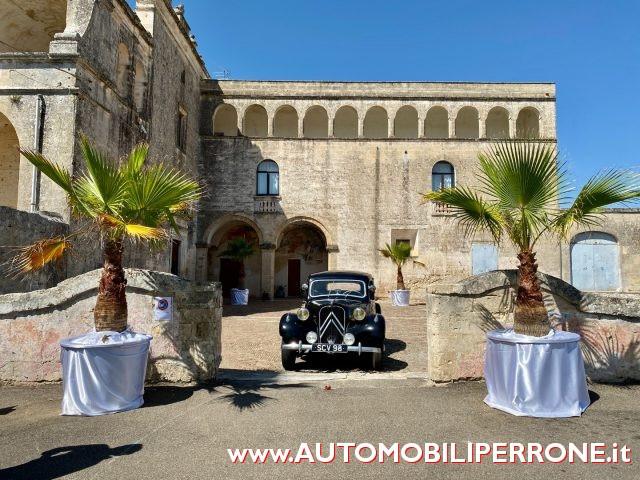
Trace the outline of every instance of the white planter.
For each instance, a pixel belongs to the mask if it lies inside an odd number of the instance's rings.
[[[410,302],[410,290],[395,290],[390,292],[391,302],[392,300],[392,305],[397,306],[409,306]]]
[[[95,416],[139,408],[143,403],[144,383],[149,349],[152,336],[126,331],[121,333],[113,332],[94,332],[60,341],[63,383],[62,414]]]
[[[230,293],[231,305],[247,305],[249,297],[249,289],[241,289],[231,288]]]

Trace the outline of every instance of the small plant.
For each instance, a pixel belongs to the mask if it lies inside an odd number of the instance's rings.
[[[21,149],[21,153],[41,172],[65,191],[72,213],[76,218],[89,220],[77,230],[66,236],[45,239],[23,248],[12,262],[13,273],[21,273],[34,271],[51,262],[57,261],[71,249],[73,241],[92,235],[99,237],[102,246],[104,260],[94,312],[95,327],[97,331],[124,331],[127,327],[126,279],[122,263],[126,240],[147,242],[150,247],[166,246],[170,229],[178,233],[178,220],[189,218],[193,206],[201,194],[201,188],[196,181],[179,172],[160,163],[147,166],[148,145],[140,144],[133,149],[128,157],[119,162],[112,161],[92,146],[84,134],[79,141],[84,164],[84,172],[75,177],[65,168],[49,160],[38,152]]]
[[[386,258],[388,258],[397,266],[397,290],[405,290],[406,288],[402,271],[402,268],[411,257],[411,248],[410,244],[403,242],[399,242],[392,245],[387,243],[384,249],[379,250],[382,255]]]
[[[22,97],[21,95],[12,95],[9,97],[12,104],[17,105],[21,103]]]
[[[239,237],[229,240],[229,241],[225,250],[218,255],[221,257],[225,257],[233,259],[239,263],[239,270],[238,289],[244,289],[245,273],[245,268],[244,263],[247,258],[254,254],[254,246],[244,238]]]

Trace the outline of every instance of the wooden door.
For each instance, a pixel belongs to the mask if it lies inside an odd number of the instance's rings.
[[[301,279],[300,281],[301,271],[301,261],[298,259],[288,259],[288,296],[300,296]]]

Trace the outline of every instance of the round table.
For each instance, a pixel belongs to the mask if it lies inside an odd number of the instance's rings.
[[[510,330],[495,330],[487,333],[484,371],[488,392],[484,402],[494,408],[519,416],[546,417],[544,418],[580,416],[590,404],[583,359],[579,344],[580,336],[576,333],[561,331],[553,332],[544,337],[534,337],[517,334]]]

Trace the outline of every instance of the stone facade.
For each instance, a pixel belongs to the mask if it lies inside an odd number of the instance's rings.
[[[202,382],[214,378],[221,360],[221,326],[222,302],[220,286],[216,283],[198,284],[165,273],[142,270],[127,270],[127,294],[129,326],[135,331],[153,335],[147,374],[147,382],[167,381],[183,383]],[[0,295],[0,381],[19,382],[58,381],[61,374],[59,341],[63,338],[85,333],[93,330],[93,310],[100,271],[95,270],[62,282],[57,287],[32,292]],[[153,313],[153,297],[173,297],[173,314],[171,320],[155,320]]]
[[[470,278],[458,284],[432,286],[427,289],[426,314],[428,341],[428,366],[430,379],[436,382],[481,378],[483,374],[485,336],[488,331],[512,325],[517,271],[513,270],[491,272]],[[582,293],[558,278],[543,274],[539,274],[547,307],[554,328],[578,332],[582,338],[581,342],[587,375],[592,381],[609,382],[636,381],[640,379],[640,295],[632,293]]]
[[[11,2],[1,21],[0,70],[0,186],[3,192],[1,203],[24,212],[44,211],[59,216],[73,228],[76,221],[71,218],[63,191],[46,178],[37,177],[34,190],[32,165],[17,153],[17,147],[36,149],[77,174],[80,156],[77,140],[78,133],[84,133],[100,148],[115,158],[125,155],[135,143],[145,141],[150,144],[150,159],[174,165],[195,173],[200,152],[199,127],[200,81],[209,76],[197,51],[181,8],[174,10],[168,0],[138,0],[135,12],[125,0],[27,1]],[[93,245],[79,244],[75,260],[68,265],[67,274],[71,276],[93,269],[101,262],[99,251]],[[169,271],[171,258],[168,250],[154,256],[131,248],[129,258],[130,265]],[[194,277],[194,250],[189,227],[181,237],[179,273],[188,278]],[[0,245],[11,245],[11,236],[1,231]],[[177,132],[179,114],[184,125],[181,141]],[[20,213],[8,213],[15,221],[25,216]],[[22,240],[31,241],[40,239],[34,236]]]

